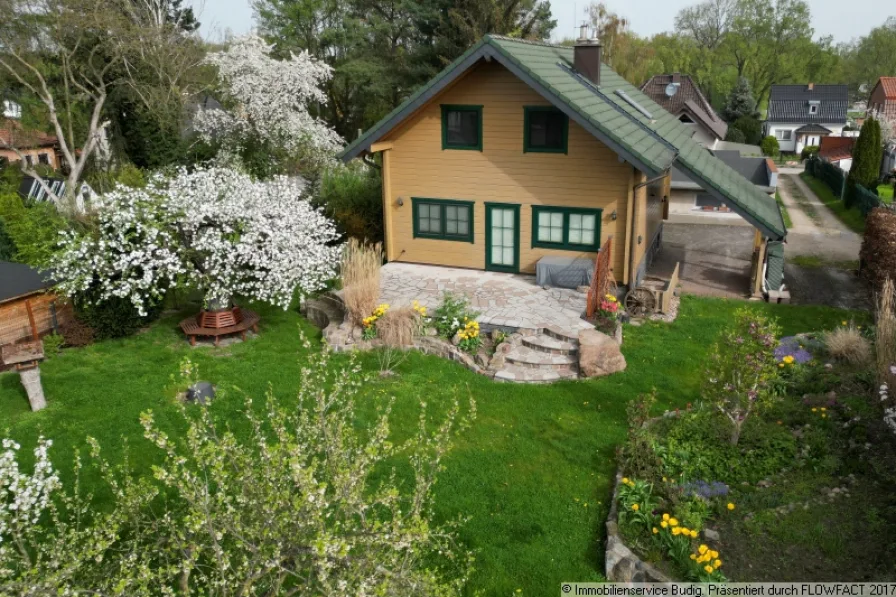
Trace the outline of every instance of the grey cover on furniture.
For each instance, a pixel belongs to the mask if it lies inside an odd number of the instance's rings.
[[[567,288],[575,289],[581,286],[590,286],[596,264],[593,259],[556,256],[547,256],[540,259],[536,266],[536,283],[540,286]]]

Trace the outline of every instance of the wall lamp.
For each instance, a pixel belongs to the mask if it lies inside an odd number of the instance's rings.
[[[397,205],[400,207],[404,205],[404,201],[403,197],[398,197],[397,200]]]
[[[613,211],[610,215],[610,217],[612,221],[616,221],[617,219],[617,212],[618,211],[614,210]]]

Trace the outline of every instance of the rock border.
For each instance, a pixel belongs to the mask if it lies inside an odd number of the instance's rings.
[[[609,581],[618,582],[674,582],[674,580],[649,563],[643,561],[625,544],[618,529],[618,493],[622,477],[621,472],[617,472],[609,515],[606,524],[607,538],[605,556],[605,575]]]

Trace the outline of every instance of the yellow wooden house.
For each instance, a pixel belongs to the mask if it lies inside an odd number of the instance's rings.
[[[365,154],[382,153],[386,256],[389,260],[508,272],[534,273],[539,260],[546,256],[591,257],[611,237],[614,279],[625,285],[642,279],[652,254],[660,245],[672,164],[755,226],[758,252],[769,288],[781,286],[785,226],[776,202],[693,140],[692,131],[601,62],[601,46],[594,40],[582,39],[572,48],[488,35],[343,151],[341,158],[346,161]]]

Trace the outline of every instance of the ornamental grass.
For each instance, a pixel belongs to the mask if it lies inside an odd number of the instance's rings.
[[[365,318],[375,310],[380,294],[380,270],[383,259],[382,243],[371,245],[363,243],[352,237],[346,245],[343,253],[342,266],[343,300],[348,313],[354,323],[361,324]]]
[[[839,327],[825,334],[824,340],[828,353],[835,359],[854,365],[862,365],[871,362],[872,348],[868,339],[864,337],[856,327],[849,325],[843,327]]]
[[[407,347],[413,345],[415,336],[420,334],[422,321],[419,312],[412,307],[402,307],[389,310],[375,320],[376,336],[388,347]]]

